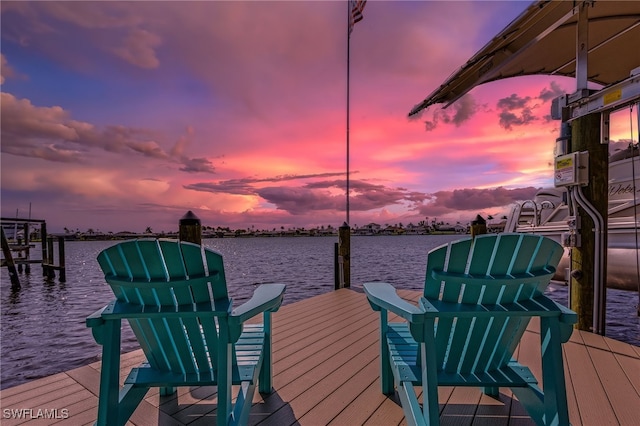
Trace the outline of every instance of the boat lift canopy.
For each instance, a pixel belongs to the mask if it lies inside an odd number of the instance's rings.
[[[409,116],[415,115],[431,105],[441,103],[446,108],[478,85],[506,78],[528,75],[556,75],[578,78],[578,88],[586,90],[586,80],[601,86],[607,86],[627,80],[634,69],[640,68],[640,2],[600,0],[594,1],[557,1],[536,1],[453,74],[438,88],[410,111]],[[585,3],[590,5],[588,12],[588,51],[586,60],[577,62],[579,9]],[[579,81],[585,79],[583,87]],[[632,93],[622,97],[633,97]]]

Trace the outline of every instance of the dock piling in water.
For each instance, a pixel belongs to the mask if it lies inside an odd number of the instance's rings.
[[[339,228],[339,240],[338,255],[339,281],[336,286],[336,289],[341,288],[350,288],[350,227],[346,222],[341,226]]]
[[[202,231],[201,222],[199,218],[190,210],[179,220],[179,240],[183,241],[190,242],[201,245],[202,241]]]
[[[59,282],[66,282],[64,236],[53,236],[47,235],[46,221],[35,219],[1,218],[3,259],[2,266],[8,266],[13,290],[20,290],[19,273],[31,274],[31,263],[38,263],[42,265],[43,276],[50,280],[55,278],[55,270],[59,270]],[[35,247],[32,241],[31,224],[40,224],[39,236],[41,240],[42,255],[41,259],[31,259],[31,249]],[[53,248],[55,239],[57,239],[58,247],[58,265],[55,265]],[[5,233],[5,229],[14,230],[11,244]],[[18,228],[20,223],[23,235],[19,237]],[[35,230],[34,235],[38,236]]]
[[[13,258],[10,246],[4,232],[4,228],[0,227],[1,233],[1,242],[4,259],[4,262],[8,268],[10,278],[13,290],[17,290],[21,287],[18,275]]]

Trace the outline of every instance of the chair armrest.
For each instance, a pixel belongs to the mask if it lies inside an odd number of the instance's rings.
[[[578,317],[577,313],[566,307],[554,301],[555,304],[559,307],[562,312],[560,316],[559,321],[563,323],[572,325],[577,323],[578,321]]]
[[[283,300],[286,287],[284,284],[262,284],[254,292],[252,296],[249,300],[232,311],[231,316],[241,323],[249,319],[258,314],[266,311],[270,311],[274,312],[278,310]]]
[[[103,312],[111,306],[113,302],[96,311],[90,315],[85,319],[86,326],[90,328],[98,327],[104,324],[104,320],[102,316]]]
[[[424,311],[416,306],[399,297],[394,287],[388,283],[381,282],[363,283],[363,287],[369,302],[374,310],[379,311],[383,309],[390,311],[412,323],[422,323],[424,319]]]
[[[204,302],[196,304],[186,304],[177,306],[171,305],[160,306],[132,304],[116,300],[113,301],[101,310],[93,314],[87,320],[95,315],[99,314],[103,322],[106,320],[121,319],[158,319],[169,318],[226,317],[230,314],[231,299],[212,302]],[[92,317],[91,321],[96,321]]]
[[[547,298],[551,302],[556,305],[557,309],[561,312],[558,319],[559,323],[560,337],[561,342],[567,342],[570,338],[572,334],[573,330],[573,325],[578,322],[578,317],[577,313],[566,307],[552,300]]]
[[[88,316],[85,321],[87,327],[90,328],[95,341],[100,345],[104,345],[106,341],[111,339],[113,336],[112,332],[116,326],[117,328],[119,337],[120,323],[120,318],[112,318],[118,322],[107,324],[108,317],[106,315],[113,310],[117,300],[113,300],[113,301]],[[118,340],[118,348],[120,344]]]

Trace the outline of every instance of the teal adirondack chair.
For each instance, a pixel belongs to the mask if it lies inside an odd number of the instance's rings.
[[[578,315],[543,295],[562,255],[563,248],[552,240],[542,236],[518,234],[492,234],[456,241],[432,250],[428,253],[424,294],[417,306],[401,298],[390,284],[377,282],[364,284],[364,290],[373,309],[380,312],[381,326],[381,381],[383,394],[391,394],[397,389],[408,425],[439,425],[438,386],[476,386],[482,388],[485,394],[497,397],[500,387],[510,387],[537,425],[569,425],[561,344],[569,339]],[[527,367],[514,360],[512,355],[532,317],[540,317],[540,341],[544,391],[538,387],[536,378]],[[421,408],[414,386],[423,386],[423,403]],[[388,322],[388,311],[398,315],[402,322]]]
[[[247,424],[256,383],[260,392],[270,393],[272,389],[271,350],[271,313],[280,307],[286,286],[279,284],[260,285],[255,291],[251,299],[234,309],[228,296],[222,258],[220,254],[194,244],[172,240],[141,239],[122,242],[106,249],[98,255],[98,261],[117,299],[86,318],[87,327],[91,327],[95,340],[103,346],[97,425],[124,425],[151,387],[160,387],[160,395],[172,394],[178,386],[217,386],[217,424]],[[127,319],[148,361],[139,367],[132,369],[121,390],[119,386],[121,319]],[[263,324],[245,324],[246,320],[263,313]],[[232,408],[232,384],[241,386]]]

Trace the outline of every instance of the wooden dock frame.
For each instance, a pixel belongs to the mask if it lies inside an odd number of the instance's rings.
[[[332,425],[398,425],[407,423],[396,395],[388,397],[380,391],[379,316],[370,307],[364,295],[354,289],[331,291],[283,306],[273,316],[273,394],[255,394],[248,424],[264,426],[297,425],[303,426]],[[575,330],[569,342],[563,345],[564,364],[570,422],[574,426],[612,425],[636,425],[640,415],[640,348],[585,331]],[[3,426],[23,424],[45,424],[46,419],[25,419],[24,413],[35,417],[39,410],[47,409],[60,417],[60,424],[83,425],[96,421],[100,380],[100,360],[91,364],[1,390],[2,407],[9,415],[1,420]],[[534,425],[510,390],[501,387],[499,397],[490,397],[473,387],[442,387],[439,392],[441,425]],[[150,390],[127,423],[136,426],[165,424],[194,426],[213,422],[217,407],[217,389],[213,387],[180,387],[174,395],[160,396],[158,389]],[[541,378],[539,322],[532,322],[515,354],[515,358],[531,366],[534,375]],[[146,360],[141,349],[121,355],[121,380],[131,369]],[[415,305],[423,293],[403,289],[399,295]],[[394,314],[389,320],[400,321]]]
[[[0,218],[2,231],[2,249],[4,258],[1,266],[8,266],[13,291],[21,288],[19,276],[23,271],[28,275],[31,271],[31,264],[41,263],[43,276],[50,280],[55,279],[55,270],[59,270],[59,282],[66,282],[65,249],[64,244],[65,240],[63,235],[47,235],[46,221],[37,219],[5,218]],[[30,254],[30,250],[33,246],[30,240],[30,227],[31,223],[40,224],[40,235],[42,256],[41,259],[31,259]],[[5,226],[11,226],[12,224],[15,230],[20,225],[24,234],[24,239],[18,239],[12,244],[10,244],[4,232]],[[58,265],[55,264],[54,251],[54,240],[57,240],[58,246]],[[15,258],[14,253],[19,255]]]

